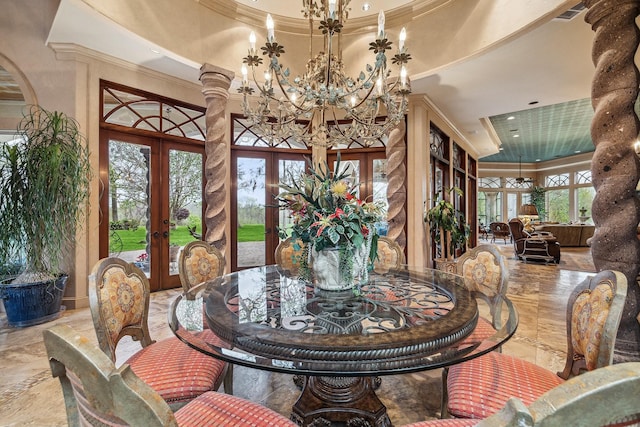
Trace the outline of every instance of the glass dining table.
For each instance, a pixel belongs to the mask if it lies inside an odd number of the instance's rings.
[[[383,375],[395,375],[439,368],[463,362],[498,348],[514,334],[518,323],[517,311],[508,298],[496,298],[490,289],[467,289],[461,276],[436,270],[405,267],[380,273],[372,272],[367,282],[347,291],[322,291],[275,264],[234,272],[196,286],[176,298],[170,308],[169,323],[175,335],[193,348],[227,362],[257,369],[292,374],[299,380],[302,391],[292,410],[291,419],[300,425],[336,425],[391,426],[385,407],[375,393]],[[488,297],[494,297],[493,310],[485,302]]]

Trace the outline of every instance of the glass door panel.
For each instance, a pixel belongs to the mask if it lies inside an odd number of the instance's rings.
[[[111,139],[108,146],[109,154],[108,214],[109,234],[108,240],[109,256],[118,257],[128,262],[132,262],[150,277],[151,253],[150,224],[151,200],[151,164],[150,159],[151,147],[147,145],[142,145]]]
[[[183,246],[194,239],[202,239],[203,227],[203,169],[204,165],[203,154],[199,152],[193,152],[175,149],[168,149],[169,165],[168,211],[169,225],[169,233],[168,262],[165,266],[165,274],[172,276],[178,275],[178,255]]]
[[[239,269],[266,264],[266,256],[265,235],[267,222],[265,209],[267,182],[267,158],[243,157],[238,156],[236,160],[235,174],[236,180],[236,205],[235,230],[237,246],[235,266]]]
[[[306,163],[304,160],[278,159],[278,172],[279,184],[293,185],[306,170]],[[293,220],[290,215],[290,211],[286,209],[278,209],[278,230],[284,230],[289,237],[290,233],[290,230]],[[280,188],[278,192],[283,192]]]
[[[384,206],[384,218],[386,218],[388,208],[387,191],[388,183],[386,170],[387,164],[387,158],[382,159],[373,159],[373,189],[372,198],[373,202]],[[376,225],[378,229],[378,233],[383,236],[387,234],[388,224],[386,220]]]

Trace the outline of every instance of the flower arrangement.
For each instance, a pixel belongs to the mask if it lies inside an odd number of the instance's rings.
[[[277,198],[280,207],[289,210],[293,223],[290,227],[278,230],[282,239],[291,236],[293,241],[300,240],[305,244],[305,255],[301,261],[301,275],[309,274],[308,253],[312,250],[319,251],[336,248],[340,249],[340,270],[347,276],[352,273],[354,256],[358,250],[364,246],[369,248],[368,262],[370,268],[377,255],[377,232],[374,224],[383,220],[384,209],[380,204],[359,199],[356,192],[358,185],[349,183],[349,174],[340,168],[340,157],[335,165],[336,172],[331,172],[326,162],[315,168],[310,166],[308,174],[302,174],[299,178],[291,177],[292,185],[280,184],[282,191]]]

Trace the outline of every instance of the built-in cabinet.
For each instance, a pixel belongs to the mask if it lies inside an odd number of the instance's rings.
[[[463,213],[466,221],[470,225],[471,231],[469,247],[474,247],[477,243],[477,188],[477,160],[473,157],[459,144],[435,124],[430,123],[429,132],[430,172],[429,176],[430,190],[426,208],[431,208],[437,200],[444,197],[452,203],[457,211]],[[438,257],[438,248],[431,242],[431,252],[434,259]],[[447,191],[452,187],[456,187],[462,190],[462,194]]]

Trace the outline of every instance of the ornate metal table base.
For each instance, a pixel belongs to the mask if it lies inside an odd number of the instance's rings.
[[[375,394],[375,377],[319,377],[311,376],[306,378],[302,393],[298,400],[294,405],[291,417],[295,422],[302,426],[315,427],[322,427],[336,425],[341,425],[349,427],[392,427],[386,412],[386,408]]]

